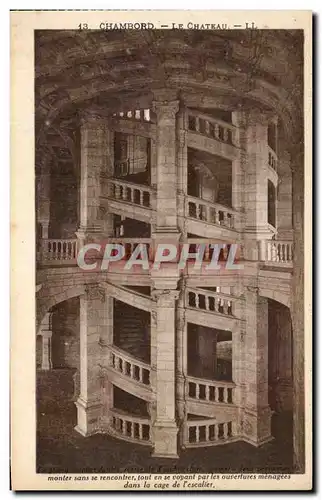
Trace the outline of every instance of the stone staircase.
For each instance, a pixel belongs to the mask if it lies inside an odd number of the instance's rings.
[[[133,356],[147,363],[151,362],[150,361],[150,315],[146,312],[119,301],[114,301],[114,345],[127,352]]]

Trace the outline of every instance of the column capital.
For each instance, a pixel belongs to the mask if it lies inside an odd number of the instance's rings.
[[[91,300],[99,300],[102,302],[106,301],[105,300],[105,289],[98,284],[91,284],[86,286],[86,297]]]
[[[52,311],[48,311],[43,318],[41,324],[40,332],[42,335],[42,332],[51,332],[52,328],[52,317],[53,313]]]
[[[169,119],[174,120],[179,109],[179,100],[156,100],[152,102],[152,108],[155,113],[156,113],[157,117],[158,120],[163,119]]]
[[[174,303],[179,297],[180,292],[179,290],[161,289],[156,289],[152,291],[151,295],[153,299],[159,303],[163,307],[172,307]]]
[[[246,288],[246,292],[256,294],[258,294],[259,290],[259,287],[258,287],[254,285],[247,285]]]
[[[50,330],[41,330],[38,335],[39,335],[44,339],[51,339],[52,337],[52,331]]]
[[[78,112],[78,121],[80,126],[86,126],[98,128],[105,128],[107,125],[107,117],[102,116],[98,111],[87,109]]]
[[[257,125],[268,126],[269,121],[271,121],[275,116],[274,114],[264,111],[263,111],[259,108],[254,108],[252,109],[247,111],[245,116],[246,120],[246,126],[255,126]]]

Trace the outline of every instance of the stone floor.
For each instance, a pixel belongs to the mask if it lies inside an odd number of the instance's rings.
[[[150,457],[150,449],[139,445],[133,445],[105,435],[96,435],[86,438],[79,435],[74,429],[76,421],[76,410],[74,404],[69,401],[64,403],[38,404],[37,449],[37,473],[56,473],[135,472],[206,472],[231,472],[288,473],[292,472],[292,418],[288,415],[275,416],[273,420],[273,432],[276,437],[274,441],[257,449],[246,443],[240,442],[221,446],[198,449],[193,449],[182,451],[178,460],[160,459]]]

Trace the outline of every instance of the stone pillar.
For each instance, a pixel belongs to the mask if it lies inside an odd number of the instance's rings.
[[[258,110],[254,110],[249,112],[246,116],[246,123],[245,138],[247,154],[244,201],[245,205],[245,228],[244,232],[245,244],[245,258],[248,260],[260,260],[259,249],[267,239],[271,239],[274,233],[268,223],[268,127],[268,120],[264,113]]]
[[[286,306],[279,305],[276,309],[277,331],[277,368],[276,372],[277,378],[277,388],[278,410],[281,411],[292,411],[293,407],[292,398],[293,400],[292,369],[292,342],[291,319]]]
[[[293,218],[294,240],[293,277],[293,289],[291,309],[293,329],[293,400],[294,410],[293,428],[294,462],[297,472],[303,473],[305,469],[305,403],[304,392],[305,388],[304,365],[304,354],[305,350],[304,333],[304,307],[308,310],[312,305],[312,301],[310,286],[304,303],[304,251],[308,252],[309,256],[311,251],[310,228],[306,229],[309,233],[306,248],[304,245],[304,165],[303,144],[299,144],[298,147],[294,147],[291,153],[292,176],[293,182]],[[308,197],[306,201],[306,210],[311,215],[311,205]],[[306,362],[310,367],[310,348],[307,352]]]
[[[178,172],[177,181],[178,203],[177,209],[178,215],[178,224],[183,240],[187,237],[185,226],[185,199],[187,195],[188,181],[188,116],[185,108],[182,106],[178,114],[177,125],[177,160]]]
[[[156,141],[156,137],[157,136],[153,135],[150,140],[150,183],[152,188],[156,189],[157,187],[157,152]]]
[[[110,186],[109,181],[109,177],[114,177],[114,131],[107,128],[105,131],[105,141],[104,147],[106,147],[106,165],[104,175],[104,181],[101,186],[102,194],[103,198],[101,204],[102,227],[104,238],[112,237],[114,228],[113,219],[113,214],[109,212],[107,199],[109,195]]]
[[[105,297],[105,306],[104,310],[105,312],[104,319],[105,329],[102,328],[100,340],[101,348],[101,364],[103,368],[110,366],[110,352],[109,347],[113,345],[113,334],[114,312],[114,298],[106,294]],[[103,430],[108,431],[110,422],[110,411],[113,407],[114,402],[113,393],[114,386],[110,381],[104,369],[102,376],[102,404],[103,406],[102,411],[101,426]]]
[[[105,211],[103,206],[101,197],[104,192],[111,165],[111,157],[112,139],[110,136],[106,122],[99,117],[86,113],[81,117],[80,134],[80,223],[77,235],[81,246],[86,243],[94,241],[102,237],[104,230]]]
[[[245,173],[247,162],[247,156],[246,151],[247,147],[246,124],[245,112],[239,111],[232,112],[232,124],[236,127],[233,139],[233,143],[237,145],[236,156],[232,162],[232,206],[240,215],[234,217],[234,228],[240,231],[243,230],[244,226],[243,212],[245,205],[244,197],[245,195]]]
[[[153,423],[154,456],[159,457],[177,458],[177,434],[178,430],[176,420],[176,392],[175,369],[175,322],[176,314],[175,303],[179,295],[178,290],[161,289],[157,289],[152,292],[153,297],[156,302],[157,324],[157,360],[156,383],[156,398],[155,419]]]
[[[267,299],[259,296],[256,288],[252,287],[248,287],[245,291],[246,301],[246,329],[244,343],[245,347],[244,368],[244,383],[246,388],[245,403],[242,426],[242,433],[244,439],[255,446],[259,446],[271,440],[271,410],[268,404],[268,304]]]
[[[176,395],[177,415],[177,419],[179,427],[178,438],[179,436],[179,445],[181,448],[184,444],[184,435],[185,425],[187,417],[185,405],[186,391],[187,390],[186,381],[188,369],[187,348],[187,322],[185,316],[185,299],[184,301],[185,287],[184,283],[182,280],[180,295],[177,310],[176,347]]]
[[[151,374],[151,379],[150,381],[153,393],[156,395],[157,391],[157,339],[157,308],[155,303],[155,306],[151,312],[151,316],[150,331],[151,332],[150,339],[150,352]]]
[[[101,343],[107,329],[106,306],[104,290],[97,285],[89,285],[84,295],[80,296],[80,394],[76,403],[77,409],[77,423],[76,430],[83,435],[87,436],[99,431],[101,422],[102,412],[102,398],[101,375]]]
[[[237,434],[241,436],[241,423],[243,419],[243,409],[245,405],[245,394],[247,390],[244,379],[245,357],[245,348],[246,326],[244,321],[236,321],[236,325],[232,330],[232,380],[236,385],[233,391],[233,403],[238,406],[238,411]],[[242,300],[233,303],[233,315],[243,320],[245,317],[245,302]],[[232,288],[232,292],[234,296],[239,297],[243,294],[244,289],[240,282]]]
[[[155,93],[155,99],[153,102],[153,109],[157,116],[156,137],[157,180],[157,214],[156,219],[157,231],[168,232],[178,232],[177,223],[177,183],[176,160],[176,114],[179,108],[179,101],[175,99],[167,91]]]
[[[290,166],[290,154],[285,150],[279,153],[278,164],[279,166],[278,171],[279,175],[277,191],[277,221],[278,239],[283,240],[293,240],[292,215],[292,172]]]
[[[41,229],[41,233],[40,235],[41,239],[48,239],[49,235],[48,233],[49,229],[50,217],[50,193],[51,171],[51,157],[47,151],[42,154],[44,155],[39,162],[40,166],[40,172],[38,180],[37,189],[37,221],[39,224]]]
[[[42,348],[41,369],[44,370],[48,370],[52,369],[52,346],[51,342],[52,338],[52,312],[47,312],[43,320],[41,325],[40,334],[42,338]]]

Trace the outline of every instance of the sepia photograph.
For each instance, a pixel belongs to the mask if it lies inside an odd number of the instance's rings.
[[[211,489],[215,480],[257,479],[265,491],[265,481],[279,481],[310,472],[306,466],[311,455],[306,408],[307,359],[305,355],[304,315],[310,315],[310,302],[305,302],[304,219],[305,185],[305,139],[305,29],[263,28],[249,16],[249,22],[238,24],[204,12],[202,21],[187,11],[181,19],[159,25],[153,17],[108,19],[108,12],[102,12],[98,23],[76,23],[74,29],[33,29],[34,147],[33,183],[34,187],[34,345],[34,393],[28,404],[35,406],[35,474],[47,476],[48,489],[57,487],[59,481],[88,480],[96,473],[108,490],[112,481],[121,481],[124,490]],[[170,474],[172,482],[161,480]]]

